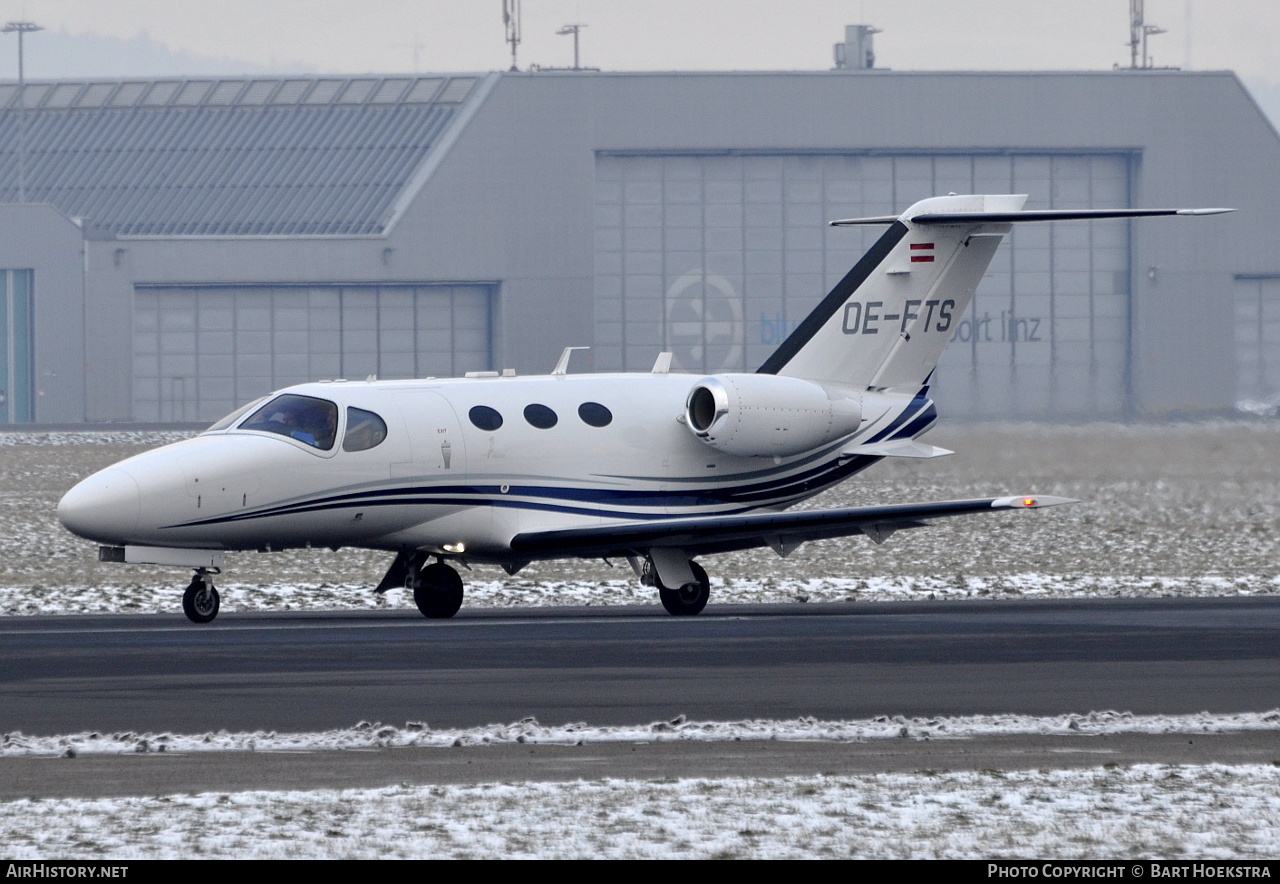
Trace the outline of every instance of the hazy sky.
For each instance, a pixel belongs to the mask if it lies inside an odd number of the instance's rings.
[[[1128,62],[1128,0],[704,0],[523,0],[523,38],[519,65],[566,66],[572,63],[572,39],[554,34],[565,23],[582,22],[582,64],[610,70],[730,69],[824,69],[832,66],[830,45],[842,39],[845,24],[868,23],[883,29],[876,42],[878,66],[900,69],[1105,69]],[[0,0],[1,20],[25,19],[70,35],[131,39],[143,32],[170,51],[261,69],[300,68],[323,72],[462,71],[505,69],[509,64],[499,0],[9,0]],[[1150,39],[1155,63],[1205,70],[1232,68],[1248,79],[1280,82],[1275,46],[1280,39],[1280,0],[1146,0],[1147,21],[1169,31]],[[28,76],[57,77],[55,53],[40,55],[39,34],[28,37]],[[0,43],[0,77],[15,77],[15,37],[7,34]],[[100,76],[130,75],[128,70],[102,70]]]

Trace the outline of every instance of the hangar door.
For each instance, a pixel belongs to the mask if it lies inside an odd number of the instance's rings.
[[[343,286],[140,287],[135,291],[133,357],[133,416],[137,421],[213,421],[242,404],[282,386],[322,379],[363,379],[371,375],[384,379],[455,375],[491,368],[492,287],[485,285],[425,285]]]
[[[1239,409],[1256,413],[1273,413],[1280,401],[1280,274],[1241,275],[1236,276],[1234,296],[1234,337],[1236,360],[1236,397]]]
[[[0,423],[26,422],[33,421],[35,400],[33,360],[33,290],[34,272],[29,269],[0,269]]]
[[[898,213],[919,199],[945,193],[1026,193],[1028,209],[1127,207],[1130,203],[1130,157],[1124,153],[1082,154],[1014,153],[792,155],[784,153],[733,154],[603,153],[597,155],[595,193],[595,357],[601,370],[648,371],[659,350],[673,351],[675,367],[689,372],[752,371],[780,344],[883,231],[878,228],[829,228],[830,219]],[[1128,221],[1019,225],[1001,246],[935,375],[935,397],[945,415],[1040,418],[1122,415],[1128,407],[1130,276]]]

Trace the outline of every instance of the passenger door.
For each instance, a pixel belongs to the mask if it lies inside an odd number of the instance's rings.
[[[406,390],[397,393],[397,405],[408,431],[412,449],[412,463],[393,464],[393,475],[416,476],[435,483],[466,480],[466,449],[460,422],[450,403],[442,396],[430,390]]]

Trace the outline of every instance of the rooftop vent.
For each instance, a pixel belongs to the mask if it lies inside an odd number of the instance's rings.
[[[873,36],[882,30],[869,25],[848,25],[845,29],[845,42],[834,44],[835,69],[840,70],[869,70],[875,67],[875,58],[873,44]]]

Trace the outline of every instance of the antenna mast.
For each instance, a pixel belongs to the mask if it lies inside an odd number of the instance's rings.
[[[521,40],[521,0],[503,0],[503,18],[505,29],[505,40],[510,46],[512,63],[509,71],[518,71],[517,60],[517,48]]]
[[[1148,38],[1153,35],[1166,33],[1166,29],[1145,23],[1145,0],[1129,0],[1130,14],[1130,39],[1128,44],[1131,50],[1131,69],[1149,69],[1154,67],[1153,60],[1148,52]]]
[[[573,70],[577,71],[581,69],[580,65],[579,44],[579,37],[580,29],[587,26],[584,24],[568,24],[560,28],[556,33],[558,35],[572,35],[574,48],[574,57]]]

